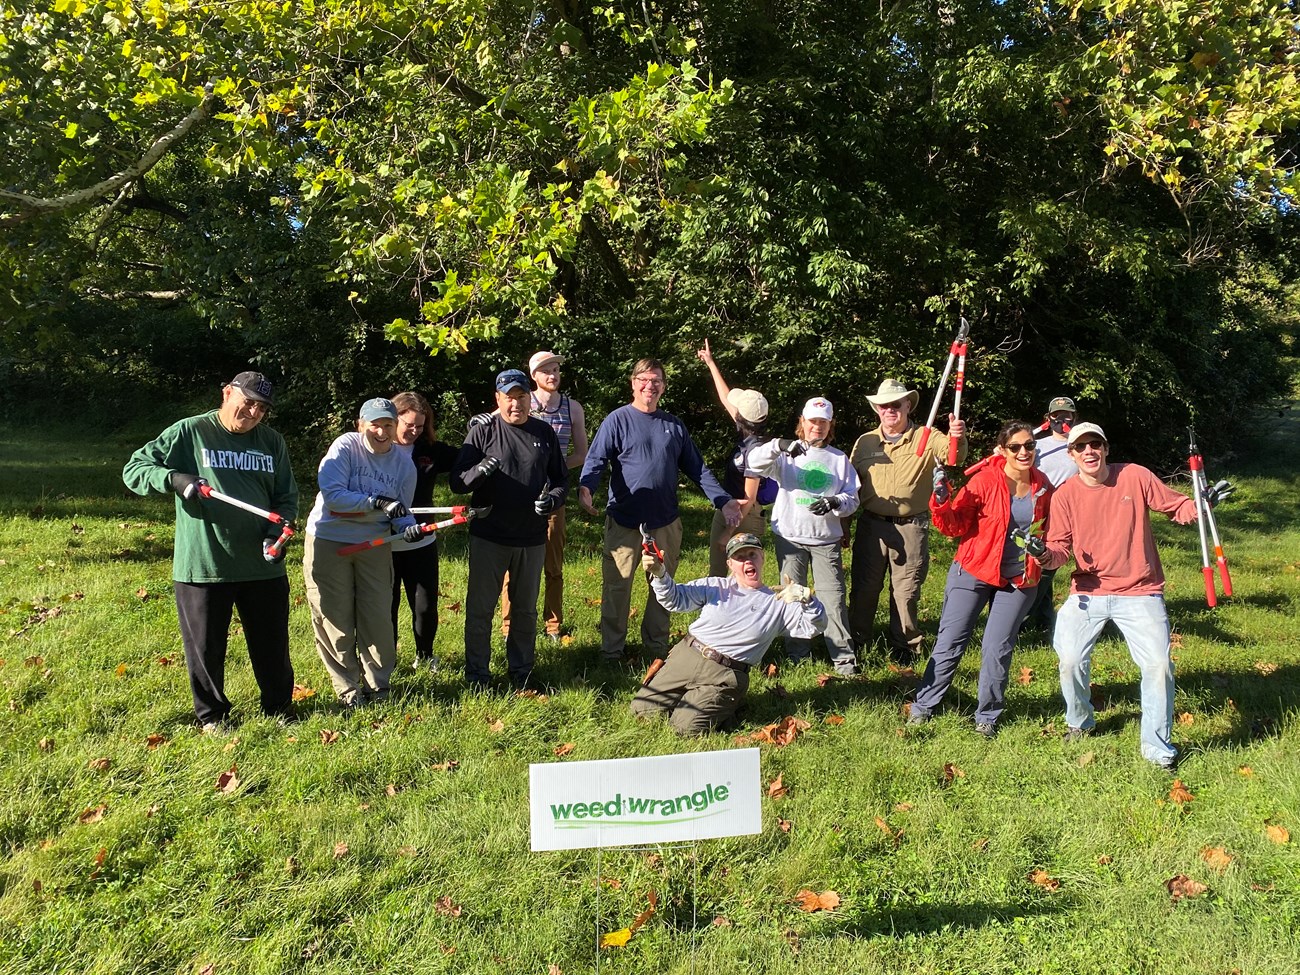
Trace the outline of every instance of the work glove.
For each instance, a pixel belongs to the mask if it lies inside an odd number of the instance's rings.
[[[817,497],[810,503],[808,509],[811,514],[821,516],[827,515],[831,512],[839,509],[841,503],[837,497],[832,496],[830,497]]]
[[[548,493],[543,493],[534,503],[534,511],[540,516],[548,516],[558,505],[557,499],[552,495]]]
[[[370,497],[371,507],[377,510],[381,510],[392,522],[408,516],[409,512],[404,504],[399,500],[381,495]]]
[[[469,418],[468,424],[469,428],[490,424],[493,418],[493,414],[489,412],[475,414]]]
[[[806,604],[813,597],[813,590],[807,586],[796,584],[788,577],[783,577],[783,584],[774,588],[773,593],[778,600],[784,603],[791,604],[795,603]]]
[[[1041,536],[1029,535],[1024,539],[1024,547],[1027,554],[1037,560],[1041,560],[1046,555],[1047,549],[1045,541]]]
[[[285,546],[274,551],[273,546],[278,538],[278,534],[276,538],[267,537],[262,540],[262,553],[265,561],[272,564],[278,564],[284,561],[285,555]]]
[[[663,562],[650,553],[643,553],[641,560],[641,565],[643,570],[656,578],[660,578],[664,575],[666,570]]]
[[[945,469],[941,466],[936,466],[933,473],[933,495],[936,502],[941,505],[947,502],[951,495],[951,487]]]
[[[791,459],[796,459],[806,453],[808,448],[802,441],[790,439],[781,439],[777,441],[778,449],[785,454]]]
[[[182,499],[189,500],[199,495],[199,488],[208,486],[208,482],[201,477],[172,470],[169,475],[169,482],[171,487]]]
[[[1235,486],[1226,480],[1221,480],[1211,487],[1206,489],[1203,493],[1203,497],[1211,509],[1214,508],[1217,504],[1228,499],[1236,490]]]
[[[423,530],[423,526],[418,523],[406,528],[402,534],[403,540],[409,543],[414,543],[422,540],[428,536]]]
[[[501,466],[501,462],[497,457],[487,456],[475,468],[479,477],[484,478],[489,477],[495,473]]]

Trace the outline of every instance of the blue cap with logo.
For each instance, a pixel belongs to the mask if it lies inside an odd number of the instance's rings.
[[[398,414],[395,406],[392,401],[386,398],[377,397],[368,400],[362,404],[359,413],[359,419],[365,422],[372,422],[382,419],[388,419],[397,420]]]
[[[527,392],[530,388],[528,376],[518,369],[511,369],[500,372],[496,377],[495,387],[498,392],[508,393],[519,387]]]

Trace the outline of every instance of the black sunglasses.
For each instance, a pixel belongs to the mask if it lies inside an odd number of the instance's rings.
[[[1024,452],[1033,453],[1036,449],[1036,444],[1033,440],[1025,442],[1017,443],[1008,443],[1005,448],[1014,453],[1020,453]]]

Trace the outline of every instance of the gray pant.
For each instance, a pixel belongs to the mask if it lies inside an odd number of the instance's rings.
[[[800,585],[808,585],[810,567],[814,591],[827,610],[828,623],[824,637],[828,653],[837,673],[852,674],[856,669],[856,657],[848,626],[846,606],[842,548],[838,541],[829,544],[807,545],[792,542],[774,533],[775,550],[780,562],[780,573],[783,581],[787,578]],[[785,644],[788,656],[795,662],[805,659],[811,655],[811,640],[786,637]]]
[[[1055,625],[1056,614],[1054,603],[1053,584],[1057,569],[1043,569],[1037,588],[1037,596],[1030,608],[1025,621],[1026,626],[1039,626],[1050,637]]]
[[[901,657],[915,657],[922,650],[923,640],[918,617],[919,596],[929,567],[928,536],[929,526],[927,521],[899,525],[871,517],[864,512],[858,517],[853,549],[849,616],[853,639],[860,652],[865,652],[871,643],[875,617],[880,595],[888,573],[890,589],[890,612],[889,647],[892,654]]]
[[[537,604],[546,545],[506,546],[472,535],[469,539],[469,571],[465,604],[465,655],[466,680],[472,683],[487,683],[490,677],[491,639],[492,622],[505,576],[509,573],[509,596],[512,606],[510,631],[506,639],[507,666],[511,682],[521,685],[534,668],[537,621]]]
[[[976,723],[995,724],[1005,708],[1005,695],[1013,649],[1022,622],[1037,594],[1037,588],[1019,589],[1009,586],[999,588],[978,580],[954,561],[948,574],[938,635],[912,708],[912,715],[929,715],[936,710],[952,683],[960,660],[969,644],[977,618],[986,604],[990,607],[982,639]]]
[[[666,712],[671,727],[680,735],[701,735],[713,730],[737,714],[749,686],[749,674],[732,669],[704,657],[683,639],[672,648],[663,666],[650,681],[639,689],[630,706],[633,713],[639,717],[647,717]]]

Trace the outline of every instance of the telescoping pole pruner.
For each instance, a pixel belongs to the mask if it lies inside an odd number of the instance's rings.
[[[968,348],[967,342],[969,334],[970,326],[965,317],[961,315],[958,332],[950,348],[950,352],[938,386],[929,416],[917,446],[917,457],[923,456],[939,410],[945,386],[953,368],[954,362],[961,360],[956,381],[956,396],[953,415],[960,417],[960,400],[964,382],[965,361]],[[950,443],[949,452],[949,466],[956,465],[956,443]]]
[[[265,552],[268,556],[277,557],[291,538],[296,534],[296,528],[292,521],[287,520],[274,511],[266,510],[216,490],[205,484],[199,484],[198,491],[204,499],[213,499],[241,509],[258,516],[281,528],[280,535]]]
[[[421,534],[428,535],[452,526],[466,523],[478,517],[485,517],[491,510],[491,506],[476,508],[469,508],[453,517],[437,523],[420,525]],[[402,534],[392,535],[344,546],[337,550],[337,555],[344,556],[389,544],[401,539]]]
[[[1191,470],[1193,493],[1198,512],[1198,530],[1201,544],[1207,604],[1212,608],[1216,606],[1214,571],[1210,563],[1210,555],[1207,531],[1213,544],[1214,554],[1225,597],[1233,596],[1230,574],[1212,510],[1209,487],[1203,459],[1195,440],[1194,428],[1188,426],[1189,440],[1189,466]]]

